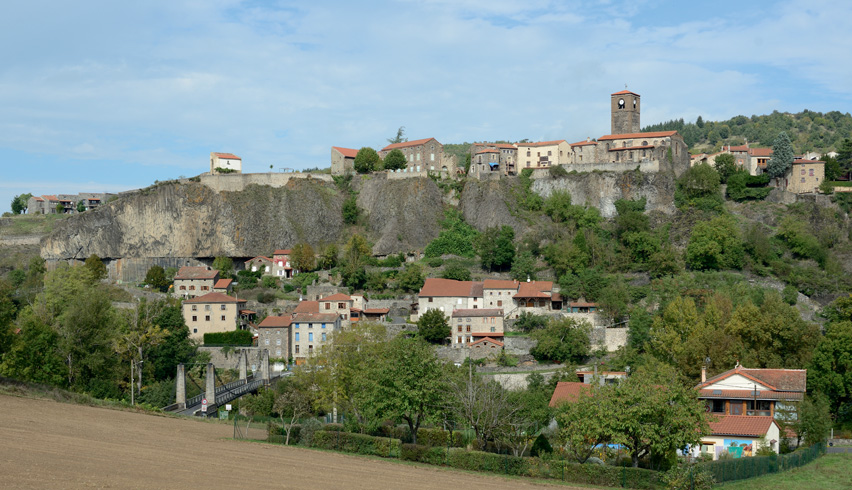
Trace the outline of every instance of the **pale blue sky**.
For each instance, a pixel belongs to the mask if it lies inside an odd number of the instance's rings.
[[[243,158],[245,172],[267,171],[270,167],[328,167],[330,146],[381,148],[401,125],[411,139],[434,137],[444,143],[501,139],[566,139],[576,141],[609,133],[609,94],[627,87],[643,96],[642,125],[676,118],[713,120],[778,111],[852,111],[852,33],[846,21],[852,17],[852,1],[683,1],[410,0],[365,2],[327,1],[148,0],[140,2],[31,0],[0,5],[0,147],[5,155],[0,182],[0,211],[8,210],[13,195],[125,190],[208,170],[209,151],[233,152]]]

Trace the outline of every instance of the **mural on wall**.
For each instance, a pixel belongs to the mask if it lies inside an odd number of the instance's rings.
[[[724,447],[716,446],[717,455],[718,455],[726,451],[734,458],[749,457],[753,455],[753,441],[749,440],[731,439],[724,439]]]

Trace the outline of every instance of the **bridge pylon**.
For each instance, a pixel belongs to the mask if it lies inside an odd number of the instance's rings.
[[[208,363],[206,371],[206,384],[205,397],[207,401],[208,406],[216,406],[215,374],[215,369],[213,363]]]
[[[261,379],[263,380],[264,384],[268,384],[270,380],[269,357],[269,351],[265,349],[263,353],[261,365]]]
[[[247,353],[244,349],[240,354],[239,363],[239,380],[247,380],[247,357],[248,357]]]
[[[185,367],[183,363],[177,365],[176,386],[176,403],[180,409],[186,409],[186,386]]]

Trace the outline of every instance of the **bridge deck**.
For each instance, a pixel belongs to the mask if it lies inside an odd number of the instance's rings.
[[[253,393],[266,384],[263,379],[250,377],[243,380],[238,380],[215,387],[216,403],[208,403],[208,414],[216,413],[217,407],[236,399],[248,393]],[[205,397],[207,393],[202,393],[187,400],[186,409],[181,409],[175,404],[167,406],[163,410],[169,412],[190,416],[201,415],[202,401]],[[276,372],[270,374],[270,381],[278,378],[292,375],[292,372]]]

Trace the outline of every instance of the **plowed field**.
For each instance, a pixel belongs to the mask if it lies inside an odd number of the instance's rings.
[[[232,440],[233,428],[229,425],[135,413],[34,399],[0,395],[0,488],[262,488],[327,489],[417,489],[456,490],[553,487],[524,480],[473,474],[434,467],[414,466],[342,454]]]

